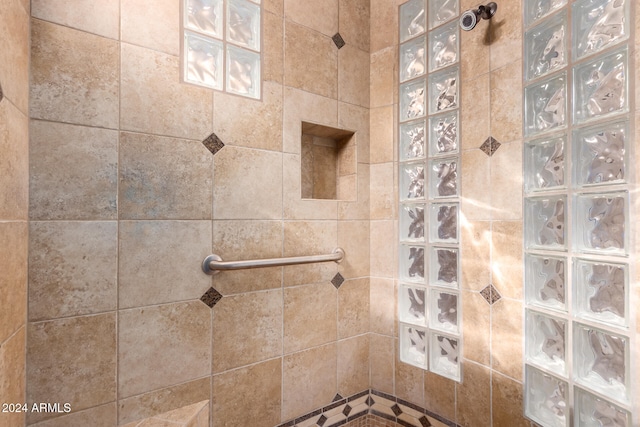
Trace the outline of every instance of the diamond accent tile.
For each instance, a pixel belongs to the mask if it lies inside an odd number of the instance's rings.
[[[216,290],[212,287],[200,298],[201,301],[211,308],[212,308],[221,300],[223,296]]]
[[[345,416],[348,416],[350,413],[352,409],[348,404],[344,407],[344,408],[342,412]]]
[[[402,409],[396,404],[394,404],[391,408],[391,409],[396,416],[400,416],[398,415],[402,414]]]
[[[336,33],[332,38],[333,41],[339,50],[341,48],[346,44],[345,42],[341,35],[338,33]]]
[[[489,156],[492,156],[497,150],[501,145],[497,140],[490,136],[484,142],[480,147],[480,148],[483,152]]]
[[[501,297],[500,293],[497,290],[492,284],[489,284],[489,285],[480,291],[480,293],[487,302],[491,305],[498,301]]]
[[[210,135],[202,142],[209,151],[214,155],[224,147],[225,145],[219,137],[214,133]]]
[[[426,416],[422,416],[419,420],[420,424],[421,422],[422,427],[431,427],[432,425]]]
[[[336,402],[341,400],[344,399],[338,392],[333,399],[332,402]],[[339,273],[338,274],[339,276]],[[335,277],[334,278],[335,280]],[[332,281],[333,283],[333,280]]]
[[[321,427],[324,425],[328,418],[326,416],[322,415],[321,416],[318,420],[316,424]]]
[[[337,273],[333,278],[331,281],[331,282],[338,290],[341,285],[342,285],[345,279],[344,278],[340,273]],[[339,396],[339,393],[338,395],[335,396]],[[342,399],[342,398],[343,397],[339,398]]]
[[[372,405],[376,402],[371,398],[373,397],[369,396],[366,401],[366,404],[369,406],[374,406]]]

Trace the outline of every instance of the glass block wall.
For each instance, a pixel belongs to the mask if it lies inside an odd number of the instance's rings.
[[[631,353],[635,334],[629,305],[631,271],[629,229],[631,222],[631,181],[629,162],[633,147],[630,116],[629,36],[633,23],[630,12],[630,0],[526,0],[524,10],[524,152],[525,340],[525,415],[542,426],[629,426],[638,424],[637,414],[632,416],[632,378],[638,378],[632,370]]]
[[[261,11],[260,0],[183,0],[183,81],[247,97],[259,99],[261,95]]]
[[[457,19],[459,11],[458,0],[410,0],[400,6],[399,103],[399,274],[398,299],[400,354],[401,361],[458,381],[461,377],[460,361],[461,345],[459,213],[460,182],[458,174],[460,161],[458,136],[459,110],[459,31]]]

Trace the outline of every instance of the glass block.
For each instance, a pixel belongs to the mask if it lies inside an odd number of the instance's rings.
[[[424,163],[420,162],[413,162],[409,163],[404,163],[400,165],[400,200],[417,200],[425,198],[425,191],[424,187],[425,183]]]
[[[623,49],[578,66],[574,68],[574,106],[573,117],[575,123],[581,123],[594,118],[600,118],[616,114],[628,112],[628,86],[627,69],[628,59],[627,50]]]
[[[566,248],[565,243],[565,226],[566,196],[550,196],[548,197],[529,198],[525,199],[525,224],[529,225],[525,229],[525,246],[528,248],[534,248],[556,250],[563,250]]]
[[[633,23],[629,18],[629,0],[585,0],[575,2],[573,6],[573,23],[574,57],[580,58],[627,39],[629,35],[630,27]]]
[[[429,324],[431,328],[445,332],[454,333],[459,333],[460,315],[459,305],[461,302],[458,294],[453,292],[443,291],[436,289],[432,289],[429,298]]]
[[[413,326],[412,325],[400,324],[400,335],[399,339],[400,343],[400,353],[401,361],[423,368],[427,368],[427,343],[428,338],[427,331],[425,328]]]
[[[185,80],[189,82],[219,90],[223,90],[223,47],[222,43],[216,40],[204,37],[185,31],[185,48],[187,52],[185,59]]]
[[[458,115],[458,111],[454,111],[448,113],[430,117],[429,122],[429,152],[430,156],[444,155],[458,152],[459,145],[458,140],[459,131],[458,128],[459,124]]]
[[[400,81],[402,82],[425,74],[426,72],[427,61],[426,50],[426,35],[425,35],[404,43],[400,47]]]
[[[426,288],[414,285],[401,284],[399,294],[399,317],[401,321],[421,325],[425,325],[426,319]]]
[[[260,98],[260,84],[261,80],[260,65],[260,55],[257,53],[227,45],[227,91],[233,93],[254,98]]]
[[[458,27],[458,22],[455,21],[429,33],[429,71],[433,71],[453,64],[458,61],[459,44]]]
[[[425,247],[414,245],[404,245],[400,245],[399,251],[400,261],[399,259],[400,277],[403,280],[413,282],[424,283],[425,273],[425,261],[424,257],[425,251]]]
[[[411,122],[400,125],[400,160],[403,161],[424,158],[426,155],[426,143],[425,132],[426,124],[424,119],[419,121]]]
[[[425,0],[410,0],[400,6],[399,18],[400,22],[400,42],[403,42],[409,39],[424,33],[426,28]]]
[[[567,64],[568,55],[567,44],[567,15],[565,11],[526,32],[524,45],[525,51],[525,78],[528,80],[534,79],[561,68]]]
[[[458,240],[458,204],[449,204],[433,203],[429,205],[430,211],[430,223],[429,229],[430,242],[456,243]]]
[[[574,150],[574,177],[576,184],[581,186],[622,183],[626,182],[626,141],[629,134],[628,122],[619,122],[587,128],[574,132],[573,142]]]
[[[422,79],[418,81],[406,83],[400,86],[400,121],[405,121],[425,116],[426,112],[425,96],[426,92],[426,82]]]
[[[430,193],[430,198],[436,198],[455,197],[458,195],[459,181],[457,168],[458,164],[458,158],[444,158],[429,161],[429,167],[430,173],[429,177]]]
[[[527,362],[536,364],[547,369],[563,376],[566,376],[567,347],[568,336],[567,321],[546,315],[527,309],[526,314],[525,345],[525,350]]]
[[[628,247],[626,230],[628,230],[628,205],[626,192],[618,193],[596,194],[581,194],[576,196],[575,225],[575,240],[577,249],[582,251],[623,255]]]
[[[576,386],[574,389],[575,413],[575,425],[578,427],[600,427],[604,426],[615,427],[631,427],[631,413],[615,404],[586,391]]]
[[[525,22],[527,26],[531,24],[535,21],[544,17],[554,12],[567,4],[567,0],[525,0],[524,4],[525,12]]]
[[[578,259],[575,263],[575,283],[574,292],[575,296],[574,311],[578,317],[599,321],[604,323],[623,327],[628,325],[627,315],[629,308],[628,270],[625,264],[604,263]]]
[[[433,372],[459,382],[461,377],[460,372],[460,342],[458,338],[448,336],[432,332],[430,342],[431,347],[430,356],[430,367]]]
[[[567,123],[567,82],[566,73],[562,73],[561,75],[530,86],[525,88],[525,113],[524,128],[526,136],[532,136],[538,133],[565,127]]]
[[[245,0],[228,0],[227,17],[227,40],[235,44],[252,49],[259,52],[261,43],[260,36],[261,21],[260,14],[260,6]]]
[[[565,175],[567,170],[565,160],[566,135],[550,138],[544,138],[525,142],[524,147],[524,187],[526,192],[530,192],[564,187],[566,180]]]
[[[560,258],[527,254],[525,257],[525,266],[526,294],[527,304],[564,311],[566,311],[567,291],[567,262],[565,258]]]
[[[457,17],[459,12],[459,7],[458,0],[429,0],[429,29],[436,27]]]
[[[425,204],[401,204],[399,218],[400,240],[404,242],[425,242]]]
[[[537,369],[529,365],[526,365],[525,394],[525,416],[546,427],[568,427],[569,421],[570,406],[568,402],[569,396],[568,383]]]
[[[185,20],[184,23],[185,28],[192,29],[220,39],[222,38],[223,0],[185,0],[184,15]]]
[[[429,112],[432,114],[455,108],[458,106],[458,69],[457,67],[450,70],[441,71],[441,72],[430,75],[429,80],[430,97],[429,104]]]
[[[575,380],[581,384],[619,401],[628,402],[629,398],[630,379],[629,370],[629,345],[628,338],[620,336],[582,324],[574,323],[573,339],[574,343],[574,359],[573,368]]]
[[[437,247],[431,247],[430,250],[429,275],[429,284],[434,285],[458,288],[460,275],[459,272],[459,252],[457,248]]]

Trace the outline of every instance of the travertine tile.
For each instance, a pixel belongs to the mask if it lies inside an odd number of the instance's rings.
[[[462,149],[467,149],[478,148],[490,135],[490,83],[489,74],[485,74],[480,76],[461,85],[460,131],[461,135],[460,140]]]
[[[455,420],[455,388],[456,382],[442,376],[429,372],[424,372],[424,407],[428,410],[444,417],[450,420]]]
[[[393,337],[380,335],[374,333],[370,335],[370,353],[371,375],[371,388],[387,393],[394,393],[394,371],[395,355],[396,349],[394,345],[396,341]]]
[[[394,114],[394,110],[393,106],[384,106],[382,107],[374,108],[370,110],[370,157],[369,162],[373,164],[389,162],[394,160]]]
[[[370,258],[369,253],[369,236],[370,232],[369,221],[338,221],[338,246],[344,249],[347,255],[338,266],[340,272],[346,279],[368,276],[370,270],[369,265]]]
[[[347,44],[338,51],[338,97],[340,101],[358,105],[364,107],[368,107],[370,103],[370,96],[369,73],[370,55],[365,51]]]
[[[264,8],[262,14],[263,18],[262,41],[263,39],[262,60],[262,78],[265,83],[271,81],[282,84],[284,73],[284,44],[283,40],[284,28],[284,21],[281,11],[279,14],[267,12],[269,2],[262,2]]]
[[[106,0],[95,4],[78,2],[71,0],[32,0],[31,8],[32,16],[37,18],[95,34],[117,40],[119,36],[120,10],[120,0]]]
[[[80,411],[75,411],[72,407],[72,412],[68,414],[64,414],[56,418],[30,425],[33,427],[84,427],[88,426],[97,427],[111,427],[118,425],[117,420],[117,404],[114,402],[103,405],[94,407]]]
[[[366,0],[339,0],[339,30],[347,45],[352,45],[366,52],[369,52],[370,42],[370,2]]]
[[[286,20],[298,23],[330,37],[334,35],[338,30],[338,0],[327,0],[321,3],[310,0],[284,0],[284,10]]]
[[[487,366],[490,364],[490,350],[491,316],[490,318],[491,307],[487,302],[480,294],[475,292],[463,291],[462,294],[463,337],[464,349],[464,357]]]
[[[119,121],[118,111],[119,81],[120,72],[119,43],[113,40],[39,20],[33,18],[31,26],[31,67],[30,116],[34,118],[110,128],[117,128]],[[150,109],[145,109],[143,114],[148,115]]]
[[[113,310],[117,309],[117,225],[116,221],[106,222],[48,222],[31,222],[30,227],[29,262],[29,320],[34,321],[89,314]]]
[[[393,394],[395,396],[413,403],[422,403],[424,399],[424,375],[425,371],[422,369],[406,363],[401,363],[399,355],[400,351],[395,351],[395,370],[394,374],[395,380],[395,390]]]
[[[284,256],[288,257],[312,255],[329,254],[338,246],[338,230],[336,221],[286,221],[284,225]],[[291,286],[303,284],[323,282],[328,283],[338,271],[338,264],[331,262],[288,266],[284,267],[284,286]]]
[[[284,338],[283,347],[285,354],[332,342],[337,339],[337,290],[330,282],[310,285],[292,287],[284,289]]]
[[[27,281],[28,227],[26,222],[0,222],[0,272],[0,301],[2,301],[2,310],[0,310],[0,343],[2,343],[24,325],[27,311]]]
[[[21,403],[25,402],[25,374],[26,368],[25,366],[26,328],[22,327],[8,339],[0,341],[0,396],[2,396],[2,403]],[[0,422],[7,426],[24,426],[25,414],[20,412],[4,412],[0,414]]]
[[[496,221],[492,223],[492,248],[491,261],[492,280],[494,285],[503,297],[523,300],[523,285],[522,280],[523,272],[522,235],[523,237],[522,223],[519,221]]]
[[[456,384],[456,409],[457,418],[456,422],[461,425],[470,425],[487,426],[491,425],[491,371],[486,367],[470,362],[464,362],[463,367],[464,382]],[[468,355],[468,347],[464,352]],[[465,337],[465,347],[467,342]]]
[[[370,141],[370,131],[369,133],[370,123],[369,108],[343,102],[338,102],[338,119],[337,128],[348,130],[355,132],[349,143],[355,143],[356,147],[356,163],[369,163]]]
[[[369,356],[370,346],[368,333],[337,342],[337,390],[343,397],[352,395],[368,388],[369,386]]]
[[[211,133],[212,101],[212,91],[208,89],[181,83],[180,74],[180,61],[178,57],[121,42],[122,68],[122,83],[120,101],[120,129],[183,138],[202,140]]]
[[[337,347],[335,343],[322,346],[285,356],[283,362],[283,385],[282,420],[288,420],[300,416],[330,403],[337,392]]]
[[[3,48],[0,52],[0,82],[2,86],[3,97],[10,101],[24,114],[28,114],[29,90],[29,61],[30,57],[29,44],[30,37],[29,30],[29,13],[23,7],[20,0],[5,0],[0,5],[0,22],[4,23],[0,29],[0,40],[3,40]]]
[[[490,39],[489,26],[485,23],[476,27],[473,31],[466,31],[460,30],[460,69],[462,86],[469,84],[467,82],[489,72],[490,66]],[[463,11],[472,8],[477,8],[477,3],[465,8],[462,4],[459,10]],[[517,76],[520,77],[520,72]]]
[[[334,200],[306,199],[302,199],[301,182],[301,156],[297,154],[283,154],[283,214],[285,219],[325,220],[335,220],[337,216],[338,201]]]
[[[199,301],[187,302],[120,311],[118,321],[119,325],[118,358],[119,362],[118,379],[119,397],[123,398],[196,379],[210,373],[211,347],[211,310]]]
[[[357,192],[355,201],[338,201],[338,219],[343,220],[369,220],[370,191],[369,187],[370,169],[370,165],[365,163],[358,163],[357,168]]]
[[[491,191],[492,219],[510,220],[517,219],[522,219],[522,141],[512,142],[513,143],[502,144],[491,158]]]
[[[210,221],[121,221],[119,227],[119,273],[118,282],[119,309],[192,299],[199,299],[211,285],[211,278],[204,274],[199,266],[203,259],[211,253],[212,234]]]
[[[500,11],[491,19],[490,34],[491,45],[490,46],[490,61],[491,69],[495,70],[511,62],[518,60],[522,58],[522,19],[518,19],[522,14],[523,2],[503,2],[500,6]]]
[[[484,220],[490,220],[492,215],[492,208],[491,199],[493,191],[486,191],[491,179],[490,172],[490,157],[479,149],[464,150],[461,155],[461,164],[460,177],[462,193],[461,202],[461,212],[465,219],[469,221]]]
[[[488,285],[491,279],[490,271],[491,241],[491,230],[489,221],[467,221],[461,225],[461,249],[463,256],[461,268],[462,274],[462,288],[472,290],[479,291]]]
[[[396,296],[395,288],[393,279],[372,277],[370,284],[370,326],[371,332],[393,336],[395,328]]]
[[[347,280],[340,286],[338,293],[338,338],[341,339],[369,332],[370,292],[369,278],[361,278],[363,279]]]
[[[373,220],[388,220],[393,219],[396,213],[395,182],[394,164],[390,161],[385,163],[373,164],[370,167],[370,218]]]
[[[254,292],[225,297],[214,308],[215,325],[213,331],[213,353],[212,358],[213,372],[217,373],[234,368],[266,360],[280,355],[282,350],[283,300],[282,290],[273,290],[264,292]]]
[[[523,415],[524,411],[523,406],[523,384],[515,381],[494,371],[492,374],[492,421],[494,426],[530,427],[530,421],[526,420]]]
[[[30,128],[30,219],[35,220],[105,220],[117,218],[117,146],[118,136],[117,131],[58,123],[32,120]]]
[[[370,28],[373,29],[370,34],[370,52],[372,53],[391,46],[397,45],[398,41],[398,6],[395,2],[387,0],[370,0]]]
[[[394,102],[394,94],[396,90],[395,85],[395,78],[397,71],[397,48],[390,47],[371,54],[370,77],[370,94],[371,108],[373,108],[390,105]]]
[[[522,139],[523,101],[523,97],[518,95],[522,92],[522,60],[516,60],[501,68],[493,70],[490,77],[491,93],[491,136],[503,143]]]
[[[371,221],[371,240],[370,244],[371,258],[371,276],[393,278],[395,273],[395,263],[388,260],[395,260],[396,246],[388,243],[391,242],[396,242],[396,229],[394,221],[388,220]]]
[[[522,344],[523,340],[522,313],[522,302],[503,298],[492,305],[492,317],[491,330],[492,334],[491,345],[492,365],[493,369],[509,376],[517,380],[522,380]]]
[[[28,328],[27,361],[29,368],[27,372],[27,402],[61,402],[70,403],[71,407],[77,411],[114,401],[116,397],[116,366],[117,362],[116,343],[116,313],[105,314],[69,318],[29,324]],[[26,422],[31,423],[52,418],[58,414],[42,412],[28,412]]]
[[[133,133],[124,132],[120,133],[119,158],[119,219],[212,219],[212,173],[213,159],[211,154],[201,142],[196,140],[186,140]]]
[[[120,9],[121,17],[120,28],[122,41],[160,51],[176,56],[180,54],[180,2],[175,0],[156,0],[151,4],[134,0],[121,0]],[[149,19],[152,13],[153,18]]]
[[[2,155],[0,159],[0,206],[0,219],[7,220],[26,220],[28,215],[29,164],[29,122],[27,116],[19,111],[9,100],[3,100],[0,104],[0,151]]]

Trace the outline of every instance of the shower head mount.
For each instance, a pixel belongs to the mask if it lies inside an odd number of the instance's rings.
[[[468,10],[461,15],[460,20],[460,26],[463,30],[468,31],[472,30],[476,25],[480,17],[481,18],[487,20],[492,18],[495,14],[497,10],[497,4],[494,2],[490,2],[485,5],[481,5],[476,9],[472,9]]]

